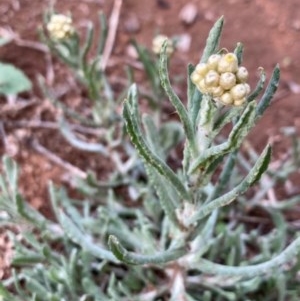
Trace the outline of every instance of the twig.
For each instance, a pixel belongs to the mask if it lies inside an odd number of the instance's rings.
[[[39,143],[37,140],[32,140],[31,145],[34,150],[48,158],[49,160],[58,165],[62,167],[74,175],[84,179],[87,177],[87,174],[83,171],[77,167],[65,161],[40,144]]]
[[[6,120],[2,122],[6,125],[6,126],[16,128],[20,127],[21,128],[25,127],[26,128],[41,128],[57,130],[59,127],[58,123],[54,122],[45,121],[39,120],[20,120],[14,121]],[[70,129],[79,132],[86,134],[97,135],[95,136],[100,136],[104,134],[104,129],[98,129],[85,127],[81,125],[77,124],[69,124]]]
[[[116,35],[118,25],[119,21],[120,12],[122,4],[122,0],[115,0],[114,3],[113,9],[109,22],[109,29],[107,38],[104,49],[103,55],[100,64],[100,69],[104,71],[105,70],[110,56],[112,51]]]

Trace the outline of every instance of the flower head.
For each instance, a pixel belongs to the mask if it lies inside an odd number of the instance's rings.
[[[50,19],[50,20],[47,25],[47,29],[51,38],[57,40],[64,40],[71,37],[74,34],[75,30],[73,26],[71,17],[61,14],[53,14]]]
[[[191,75],[191,81],[194,83],[201,93],[210,95],[214,100],[226,105],[240,106],[245,102],[247,97],[250,92],[250,86],[246,83],[248,79],[248,72],[246,68],[242,66],[238,66],[238,57],[233,53],[227,53],[225,54],[214,54],[209,57],[206,63],[199,63]]]

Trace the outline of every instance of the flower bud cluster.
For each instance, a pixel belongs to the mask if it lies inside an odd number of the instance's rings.
[[[207,94],[211,95],[213,99],[225,105],[241,106],[246,100],[246,98],[250,91],[250,87],[247,82],[248,78],[248,72],[246,68],[242,66],[238,66],[238,61],[237,56],[233,53],[227,53],[225,54],[214,54],[209,57],[207,63],[199,63],[191,75],[191,80],[203,94]]]
[[[48,24],[47,25],[47,29],[51,38],[57,40],[64,40],[70,37],[74,34],[75,30],[73,26],[71,17],[61,14],[56,14],[52,15]]]
[[[166,52],[169,57],[174,51],[174,44],[167,36],[163,35],[158,35],[153,39],[152,44],[152,49],[155,54],[160,54],[161,49],[165,40],[167,40],[167,45]]]

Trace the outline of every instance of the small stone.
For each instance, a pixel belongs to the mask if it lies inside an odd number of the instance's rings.
[[[140,22],[138,18],[135,14],[130,14],[132,15],[128,16],[124,22],[124,28],[127,33],[135,33],[139,32],[139,31],[141,27]]]
[[[130,57],[134,59],[137,59],[138,58],[138,54],[136,48],[132,45],[131,44],[127,46],[126,49],[126,54]]]
[[[298,31],[300,30],[300,19],[296,19],[298,20],[294,20],[292,23],[292,28]]]
[[[194,23],[198,15],[198,12],[197,7],[195,4],[189,3],[182,8],[179,14],[179,17],[182,22],[187,25],[190,25]]]
[[[189,51],[190,50],[191,42],[191,35],[187,34],[183,34],[179,36],[176,45],[176,49],[181,52],[185,53]]]

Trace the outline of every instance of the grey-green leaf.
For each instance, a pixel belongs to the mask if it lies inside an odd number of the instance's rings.
[[[0,95],[2,94],[7,96],[10,95],[15,95],[21,92],[28,91],[32,88],[32,86],[31,82],[27,76],[19,69],[10,64],[8,64],[0,63]]]
[[[210,55],[211,56],[218,48],[224,22],[224,18],[222,15],[222,17],[218,19],[210,31],[207,39],[205,48],[202,56],[200,62],[206,62]]]
[[[153,255],[143,255],[132,252],[130,252],[124,248],[116,237],[110,234],[109,239],[109,244],[110,248],[113,253],[119,260],[128,264],[138,265],[139,264],[149,264],[153,263],[158,264],[166,263],[177,259],[185,255],[187,251],[186,248],[181,248],[170,250],[159,252]]]

